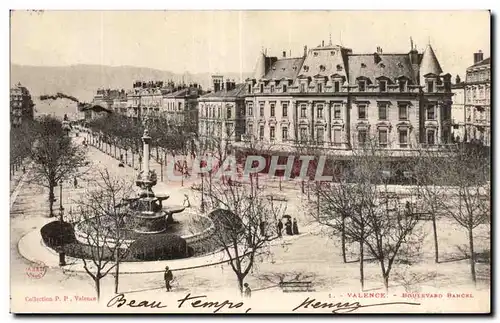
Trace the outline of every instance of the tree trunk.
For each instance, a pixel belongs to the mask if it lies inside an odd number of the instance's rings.
[[[95,286],[97,297],[98,301],[100,298],[100,278],[95,278],[95,280],[94,278]]]
[[[383,273],[384,285],[384,286],[386,294],[388,293],[389,283],[389,273],[385,273],[384,275]]]
[[[432,217],[433,235],[434,240],[435,258],[435,263],[439,263],[439,256],[438,241],[437,230],[436,217],[435,212]]]
[[[360,278],[361,290],[364,291],[364,245],[363,238],[362,238],[359,244],[359,250],[360,254],[359,256],[360,262],[359,266],[360,272]]]
[[[473,232],[472,228],[468,228],[469,241],[470,257],[470,263],[471,277],[474,284],[475,286],[476,284],[476,277],[475,258],[474,244],[473,237]]]
[[[342,216],[341,233],[341,243],[343,262],[346,263],[347,263],[346,256],[346,243],[345,224],[345,216]]]
[[[120,262],[118,260],[118,255],[116,255],[115,262],[116,260],[115,273],[115,294],[118,294],[119,278],[119,266]],[[120,248],[115,248],[118,249]],[[118,251],[117,252],[118,254]]]
[[[54,215],[53,211],[54,197],[54,186],[50,185],[49,188],[49,217],[53,217]]]
[[[244,282],[244,278],[239,276],[238,274],[238,285],[240,292],[240,293],[243,297],[244,294],[244,290],[243,286]]]
[[[302,180],[301,185],[302,194],[305,194],[305,185],[304,180]]]

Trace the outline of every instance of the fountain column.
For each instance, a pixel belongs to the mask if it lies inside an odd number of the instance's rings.
[[[150,170],[149,165],[150,152],[149,147],[151,141],[151,137],[150,137],[147,129],[145,129],[144,132],[142,139],[143,143],[143,167],[144,173],[146,176],[148,175]]]

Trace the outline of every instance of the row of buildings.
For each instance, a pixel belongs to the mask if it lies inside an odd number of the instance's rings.
[[[21,125],[22,122],[26,120],[32,120],[34,116],[34,104],[29,90],[25,87],[19,83],[10,89],[10,119],[11,125],[15,127]]]
[[[199,98],[199,135],[202,140],[223,137],[242,146],[255,142],[267,143],[277,150],[294,150],[298,143],[305,143],[339,153],[350,151],[352,147],[365,144],[369,141],[377,143],[380,147],[401,151],[424,146],[442,146],[453,142],[451,110],[453,93],[450,74],[444,73],[430,43],[422,54],[412,45],[407,53],[384,53],[380,47],[372,53],[356,53],[347,47],[324,43],[310,50],[305,47],[302,57],[286,57],[286,51],[280,59],[261,53],[253,76],[242,83],[223,82],[223,76],[213,76],[213,86],[215,91]]]
[[[483,53],[480,51],[474,54],[474,58],[473,65],[467,68],[465,81],[461,81],[458,77],[452,88],[452,92],[454,93],[452,111],[454,134],[460,141],[471,142],[475,141],[484,143],[487,147],[491,145],[491,108],[490,102],[491,94],[490,90],[491,86],[491,58],[484,59]]]

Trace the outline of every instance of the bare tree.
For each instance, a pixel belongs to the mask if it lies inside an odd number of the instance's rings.
[[[71,141],[71,138],[66,135],[59,120],[51,117],[43,117],[34,124],[34,141],[33,146],[29,153],[31,159],[34,163],[31,181],[48,188],[49,192],[49,217],[54,216],[53,211],[53,204],[55,200],[54,189],[60,181],[62,181],[78,174],[83,170],[80,168],[86,165],[85,151]]]
[[[90,187],[78,203],[77,221],[83,221],[82,230],[88,252],[81,255],[85,271],[94,281],[97,297],[101,295],[101,279],[107,275],[111,270],[115,269],[115,293],[118,293],[119,275],[119,264],[128,254],[129,241],[126,236],[126,230],[133,224],[126,211],[127,201],[131,195],[132,187],[123,180],[111,176],[107,169],[99,169],[97,179],[90,183]]]
[[[236,275],[240,292],[243,293],[243,281],[255,265],[256,255],[264,256],[269,255],[270,242],[278,237],[275,227],[276,221],[284,215],[285,207],[273,203],[269,198],[264,196],[257,190],[250,190],[246,187],[217,181],[213,186],[212,198],[219,207],[210,214],[217,227],[213,237],[214,243],[224,250],[233,271]]]
[[[442,204],[446,215],[455,221],[467,231],[470,257],[470,268],[472,281],[476,285],[476,256],[474,246],[474,237],[473,230],[482,224],[488,224],[490,220],[490,185],[488,181],[490,176],[489,152],[485,153],[483,150],[476,147],[469,147],[462,145],[450,160],[444,164],[446,176],[453,180],[452,186],[447,187],[448,198],[444,200]]]

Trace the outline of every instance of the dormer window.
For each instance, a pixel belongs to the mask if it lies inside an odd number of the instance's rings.
[[[314,56],[318,56],[318,52],[314,52]]]
[[[433,93],[434,91],[434,84],[435,84],[434,80],[428,80],[427,83],[427,92],[429,93]]]
[[[382,92],[386,92],[387,90],[387,81],[385,80],[380,80],[379,83],[379,91]]]
[[[382,62],[379,66],[381,67],[379,68],[385,68],[385,66]]]
[[[331,51],[330,53],[332,57],[333,56],[335,55],[335,51]]]
[[[252,85],[250,84],[248,84],[248,93],[252,93]]]
[[[399,91],[402,92],[406,92],[407,90],[407,81],[405,80],[399,80]]]
[[[340,81],[334,81],[334,92],[340,92]]]
[[[365,92],[366,90],[366,81],[364,80],[358,80],[358,91],[361,92]]]
[[[325,66],[324,65],[320,65],[319,67],[320,71],[325,71]]]
[[[337,71],[342,71],[343,68],[342,67],[339,63],[336,67]]]
[[[273,93],[274,93],[275,89],[275,87],[276,86],[272,85],[270,87],[270,92]]]
[[[308,65],[304,66],[304,71],[307,72],[309,71],[309,67],[307,66]]]
[[[283,92],[287,92],[287,85],[285,84],[283,85],[282,86],[282,90]]]
[[[403,64],[399,62],[397,65],[398,68],[403,68]]]
[[[322,85],[324,85],[322,83],[318,83],[317,86],[317,91],[320,93],[324,91],[322,91],[323,89]]]
[[[366,68],[366,64],[362,63],[361,64],[361,68]]]
[[[260,84],[260,93],[263,93],[264,91],[264,84]]]

